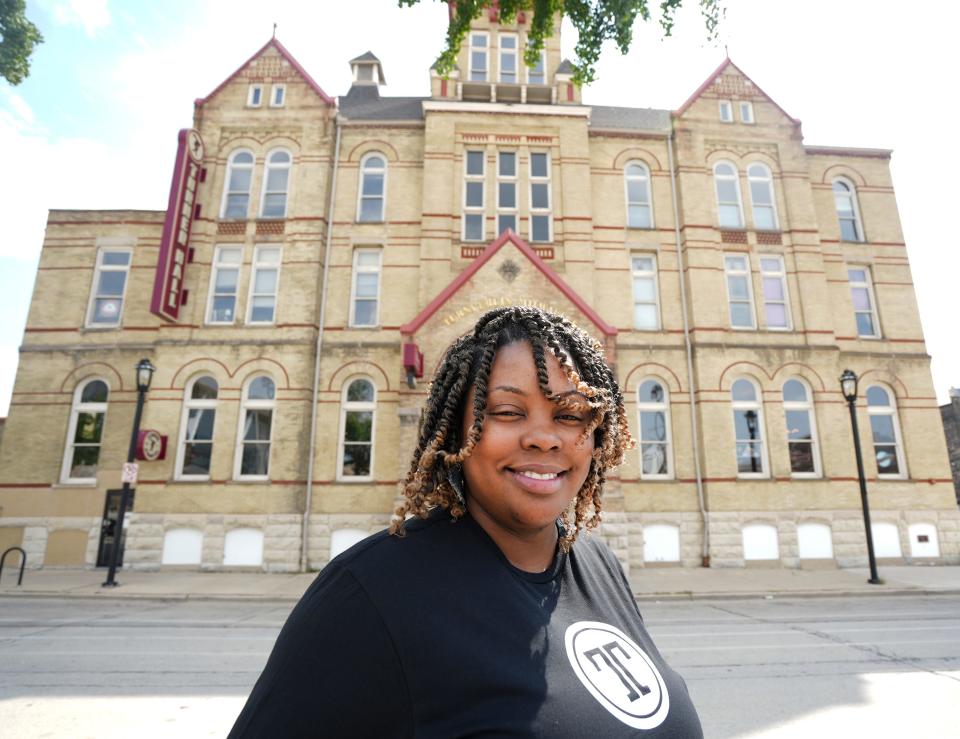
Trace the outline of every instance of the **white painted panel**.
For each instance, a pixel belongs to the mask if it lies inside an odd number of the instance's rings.
[[[750,524],[742,528],[744,560],[778,560],[780,556],[779,552],[777,528],[769,524]]]
[[[799,555],[800,559],[833,559],[834,555],[831,529],[828,525],[821,523],[805,523],[798,526],[797,531]]]
[[[874,552],[876,557],[881,558],[902,558],[902,553],[900,542],[898,528],[896,524],[888,522],[872,523],[871,528],[874,546]]]
[[[352,546],[368,536],[368,532],[357,529],[340,529],[334,531],[331,536],[331,549],[330,558],[332,559]]]
[[[937,528],[932,524],[926,523],[920,523],[909,526],[909,538],[910,542],[911,556],[916,557],[940,557],[938,542]]]
[[[201,565],[202,554],[203,534],[200,530],[187,528],[168,529],[164,536],[161,564],[166,565]]]
[[[263,550],[263,534],[261,530],[249,528],[236,528],[227,533],[225,539],[223,564],[237,566],[257,566],[262,564]]]
[[[654,524],[643,527],[644,547],[644,562],[680,562],[680,552],[679,526],[665,524]]]

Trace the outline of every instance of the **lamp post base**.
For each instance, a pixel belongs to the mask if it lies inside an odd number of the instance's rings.
[[[115,587],[119,586],[119,583],[115,581],[111,580],[107,580],[102,583],[102,587]]]
[[[879,585],[886,584],[884,580],[878,577],[876,578],[872,578],[872,577],[866,581],[870,584]]]

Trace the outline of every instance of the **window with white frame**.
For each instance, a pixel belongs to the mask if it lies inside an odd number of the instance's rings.
[[[902,440],[893,393],[886,388],[875,385],[868,388],[866,392],[867,407],[872,435],[877,472],[880,477],[906,477],[906,468],[904,462],[902,447]]]
[[[387,166],[386,158],[377,152],[365,156],[360,162],[361,179],[358,197],[358,205],[357,220],[361,222],[381,222],[385,220],[385,201]]]
[[[659,302],[656,256],[652,255],[635,255],[631,257],[632,287],[634,307],[633,314],[633,322],[634,328],[642,330],[656,330],[660,328]]]
[[[265,218],[282,218],[286,216],[288,190],[292,158],[289,152],[285,150],[275,150],[268,155],[266,161],[260,217]]]
[[[517,153],[513,151],[500,151],[498,155],[497,180],[497,213],[498,217],[497,234],[501,234],[508,228],[516,232],[517,228]]]
[[[484,32],[470,32],[469,59],[469,81],[487,82],[488,78],[488,35]]]
[[[541,50],[537,63],[531,67],[527,67],[527,80],[530,85],[546,85],[545,62],[545,52]]]
[[[531,152],[529,156],[530,220],[530,241],[535,242],[552,242],[551,188],[550,155],[546,152]]]
[[[747,124],[751,124],[755,123],[752,102],[746,101],[741,101],[739,104],[741,122]]]
[[[350,310],[350,325],[354,327],[362,327],[377,326],[379,322],[379,295],[381,264],[381,250],[376,248],[359,248],[354,251],[353,270]]]
[[[253,378],[247,383],[242,396],[241,421],[235,467],[235,476],[239,479],[267,479],[269,474],[269,463],[276,397],[276,390],[274,381],[263,374]]]
[[[255,248],[250,283],[250,291],[247,322],[253,324],[272,324],[275,320],[279,276],[281,264],[281,246],[259,246]]]
[[[228,219],[246,219],[248,214],[254,161],[254,155],[248,150],[239,150],[232,153],[228,158],[227,171],[221,213],[221,218]]]
[[[115,327],[120,325],[132,256],[130,249],[101,248],[98,252],[86,322],[87,327]]]
[[[257,84],[249,85],[247,104],[248,107],[260,107],[262,103],[262,94],[263,90],[262,85]]]
[[[783,406],[785,418],[789,457],[792,475],[799,477],[815,477],[820,475],[818,446],[815,417],[813,411],[812,392],[806,383],[794,378],[786,381],[782,389]]]
[[[848,276],[850,285],[852,302],[854,310],[858,336],[862,338],[879,338],[881,334],[871,276],[869,267],[864,266],[848,267]]]
[[[467,241],[483,241],[485,237],[485,172],[486,156],[484,151],[468,151],[464,154],[464,178],[463,240]]]
[[[726,123],[733,122],[734,119],[732,102],[728,100],[721,100],[719,103],[719,116],[721,121]]]
[[[270,107],[283,107],[285,103],[285,84],[275,84],[272,87],[271,92]]]
[[[719,225],[724,228],[743,228],[744,224],[738,170],[730,162],[718,162],[714,168],[714,177],[718,210]]]
[[[735,449],[737,464],[738,477],[766,477],[766,456],[764,445],[762,408],[760,391],[751,380],[740,378],[732,384],[731,395],[735,434]]]
[[[724,261],[730,319],[731,327],[738,329],[756,329],[752,289],[752,281],[748,255],[743,255],[724,255]]]
[[[518,71],[518,36],[514,33],[500,33],[498,37],[499,43],[499,81],[502,83],[515,83],[519,82]]]
[[[778,255],[762,255],[759,257],[766,328],[772,330],[789,330],[791,326],[791,320],[784,263],[783,258]]]
[[[68,437],[61,473],[61,480],[66,483],[81,482],[95,482],[102,442],[109,391],[107,383],[100,379],[91,379],[84,382],[75,389],[68,430]]]
[[[221,246],[216,248],[212,267],[207,318],[207,323],[214,324],[231,324],[235,322],[236,314],[239,280],[242,261],[242,248]]]
[[[749,166],[747,170],[748,182],[751,199],[753,221],[754,229],[775,231],[779,228],[774,194],[773,179],[770,169],[765,164],[755,163]]]
[[[186,389],[181,422],[181,433],[176,466],[178,479],[209,479],[210,474],[215,420],[219,388],[217,381],[212,376],[201,376],[193,380]]]
[[[642,382],[638,390],[638,401],[641,472],[641,479],[666,479],[672,477],[672,464],[669,401],[666,389],[661,381],[654,379],[647,379]]]
[[[649,170],[645,164],[640,162],[628,162],[624,170],[625,192],[627,211],[627,225],[631,228],[652,228],[653,224],[650,191],[650,179]]]
[[[374,419],[376,407],[376,391],[372,382],[365,378],[358,378],[351,381],[344,390],[341,405],[341,425],[339,453],[338,475],[340,479],[372,479]]]
[[[860,217],[855,188],[852,182],[844,178],[838,178],[833,181],[832,186],[836,211],[839,223],[841,240],[851,242],[864,242],[864,233]]]

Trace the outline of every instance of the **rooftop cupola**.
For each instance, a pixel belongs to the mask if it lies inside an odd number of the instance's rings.
[[[353,75],[353,81],[352,85],[366,85],[377,86],[386,84],[380,60],[371,52],[367,52],[351,60],[350,63]]]

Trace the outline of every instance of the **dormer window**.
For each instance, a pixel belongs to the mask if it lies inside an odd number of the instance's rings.
[[[262,85],[250,85],[248,91],[247,107],[260,107],[262,103]]]
[[[373,65],[365,64],[363,65],[357,65],[357,71],[356,80],[362,82],[373,82]]]
[[[731,101],[727,100],[721,100],[719,103],[719,115],[722,122],[728,123],[733,122],[733,109]]]
[[[272,86],[270,105],[272,107],[283,107],[285,103],[285,85],[281,84],[276,84]]]
[[[488,37],[486,33],[480,32],[472,32],[470,36],[469,69],[469,81],[487,82],[488,78]]]

